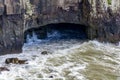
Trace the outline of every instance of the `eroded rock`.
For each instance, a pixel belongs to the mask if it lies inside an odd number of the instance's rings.
[[[53,76],[49,76],[49,78],[55,78]]]
[[[41,52],[42,55],[48,55],[48,52],[46,51]]]
[[[0,67],[0,72],[5,71],[10,71],[8,68],[4,67]]]
[[[7,58],[5,61],[6,64],[11,64],[9,63],[16,64],[26,64],[26,61],[28,60],[21,60],[17,58]]]

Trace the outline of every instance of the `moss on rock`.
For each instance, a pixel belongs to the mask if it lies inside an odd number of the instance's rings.
[[[112,3],[112,0],[107,0],[109,5],[113,4]]]

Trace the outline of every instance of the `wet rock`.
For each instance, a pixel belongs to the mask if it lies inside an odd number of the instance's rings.
[[[13,63],[18,63],[18,58],[7,58],[5,61],[6,64]]]
[[[0,67],[0,72],[3,71],[9,71],[9,69],[5,67]]]
[[[48,52],[46,51],[41,52],[42,55],[48,55]]]
[[[49,76],[49,78],[53,78],[53,76]]]
[[[19,64],[27,64],[26,61],[28,60],[19,60]]]
[[[18,64],[26,64],[26,61],[28,60],[20,60],[17,58],[7,58],[5,61],[6,64],[11,64],[9,63]]]

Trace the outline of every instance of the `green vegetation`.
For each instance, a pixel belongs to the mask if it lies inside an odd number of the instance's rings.
[[[26,0],[26,4],[25,2],[26,6],[26,14],[24,15],[26,20],[26,18],[29,18],[29,16],[32,16],[34,10],[34,6],[31,4],[29,0]]]
[[[107,0],[109,5],[113,4],[112,3],[112,0]]]

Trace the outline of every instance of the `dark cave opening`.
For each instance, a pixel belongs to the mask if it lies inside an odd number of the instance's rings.
[[[48,33],[53,32],[51,31],[55,32],[53,31],[57,31],[61,34],[59,35],[62,35],[60,39],[87,39],[87,35],[86,32],[87,26],[82,25],[78,24],[68,23],[59,23],[57,24],[52,24],[48,25],[47,30]]]
[[[37,38],[40,39],[45,40],[43,39],[48,39],[51,38],[49,39],[54,40],[58,39],[56,40],[60,39],[58,40],[63,39],[75,39],[84,40],[88,39],[87,32],[87,26],[82,25],[78,24],[68,23],[58,23],[54,24],[50,24],[42,26],[41,26],[38,28],[32,28],[25,31],[24,36],[24,42],[26,42],[28,34],[30,38],[34,36],[35,35],[33,34],[37,35]],[[34,34],[33,33],[34,31]]]

